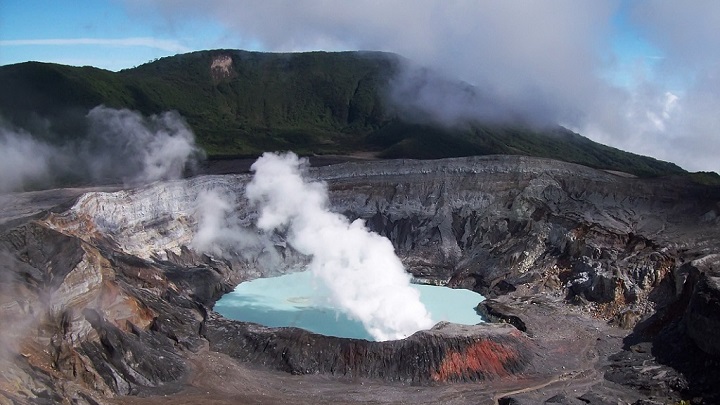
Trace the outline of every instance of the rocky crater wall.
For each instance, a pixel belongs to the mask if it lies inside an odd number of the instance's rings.
[[[439,381],[474,381],[501,378],[517,373],[537,373],[534,338],[512,327],[478,329],[472,333],[447,327],[420,334],[406,340],[382,344],[334,339],[286,329],[277,330],[225,320],[212,313],[213,302],[243,280],[300,269],[304,260],[287,246],[282,233],[262,236],[270,242],[220,254],[197,252],[191,245],[198,228],[198,195],[219,190],[232,197],[232,223],[253,234],[255,213],[242,196],[249,175],[227,175],[158,183],[137,189],[83,194],[72,204],[26,218],[14,217],[0,235],[4,288],[14,293],[3,295],[2,318],[27,325],[2,338],[14,342],[11,354],[0,356],[11,377],[0,381],[0,388],[10,400],[53,403],[68,398],[87,403],[102,396],[173,390],[190,372],[182,352],[199,350],[204,344],[241,361],[299,374],[314,373],[420,383]],[[581,308],[586,314],[641,333],[659,334],[668,328],[686,338],[702,353],[717,357],[718,235],[720,190],[669,179],[646,180],[627,178],[575,165],[534,158],[501,156],[430,161],[381,161],[344,164],[310,170],[308,176],[328,182],[332,209],[353,219],[364,218],[368,227],[389,238],[411,274],[428,282],[475,290],[491,298],[511,294],[546,294]],[[503,314],[491,300],[489,314],[525,329],[521,314]],[[264,260],[269,248],[275,261]],[[26,390],[13,389],[20,380]]]
[[[652,291],[671,278],[680,264],[714,253],[720,212],[718,190],[667,179],[646,180],[624,177],[580,166],[539,158],[497,156],[423,161],[404,160],[348,163],[312,169],[307,176],[328,183],[332,209],[352,219],[362,218],[371,229],[389,238],[409,271],[418,279],[438,284],[474,290],[492,298],[524,286],[561,295],[575,303],[586,306],[595,315],[629,328],[665,303],[649,297]],[[238,223],[252,232],[256,214],[242,195],[250,175],[206,176],[112,193],[90,193],[81,197],[71,209],[48,220],[61,231],[87,240],[107,238],[125,253],[148,260],[169,260],[180,257],[184,247],[190,246],[198,225],[198,195],[215,189],[230,194]],[[226,278],[232,282],[300,269],[304,261],[287,246],[282,233],[269,236],[276,260],[264,268],[258,259],[260,253],[216,257],[235,269]]]

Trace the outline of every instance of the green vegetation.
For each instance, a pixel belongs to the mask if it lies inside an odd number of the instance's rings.
[[[696,183],[711,186],[720,186],[720,175],[714,172],[706,172],[700,171],[702,172],[688,173],[686,176]]]
[[[41,135],[58,142],[82,133],[83,117],[91,107],[101,104],[112,107],[133,109],[147,115],[175,109],[183,116],[210,157],[255,156],[266,150],[292,150],[301,154],[342,154],[369,150],[387,158],[435,158],[495,154],[516,154],[554,158],[598,168],[622,171],[642,176],[681,174],[686,173],[674,164],[632,154],[602,145],[560,127],[542,130],[519,126],[473,124],[452,128],[406,122],[391,111],[384,101],[384,91],[397,69],[400,58],[396,55],[372,52],[274,54],[231,50],[212,50],[167,57],[130,69],[114,72],[88,67],[81,68],[41,63],[26,63],[0,67],[0,117],[35,133],[42,127]],[[233,58],[228,71],[212,70],[213,61],[226,56]],[[700,180],[714,179],[709,175],[697,175]],[[37,123],[39,117],[45,118],[43,126]]]

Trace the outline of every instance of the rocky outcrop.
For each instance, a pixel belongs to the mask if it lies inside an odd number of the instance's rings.
[[[137,393],[144,389],[159,387],[183,379],[189,369],[178,353],[179,348],[192,349],[198,348],[201,340],[198,333],[205,312],[201,302],[210,303],[229,287],[223,286],[210,297],[194,296],[193,291],[203,289],[202,285],[222,284],[216,270],[195,267],[193,280],[174,274],[182,270],[170,266],[153,263],[112,250],[113,246],[95,240],[95,245],[59,232],[40,222],[30,222],[0,236],[0,251],[2,255],[2,304],[0,312],[4,325],[13,325],[2,330],[2,353],[0,359],[12,377],[0,382],[1,396],[16,402],[55,403],[72,398],[78,403],[92,402],[100,397]],[[19,381],[33,381],[22,390],[10,388]]]
[[[523,315],[513,308],[495,300],[491,299],[487,299],[482,302],[475,308],[477,313],[488,322],[497,323],[505,323],[514,326],[515,328],[532,336],[532,331],[529,331],[526,324],[522,319]]]
[[[689,264],[695,268],[695,272],[698,267],[705,270],[700,274],[692,292],[683,320],[686,326],[688,335],[697,346],[706,353],[720,358],[720,259],[720,255],[712,255],[694,261]]]
[[[220,82],[234,77],[237,75],[233,64],[233,58],[229,55],[218,54],[213,57],[210,67],[210,75],[214,83],[216,84]]]

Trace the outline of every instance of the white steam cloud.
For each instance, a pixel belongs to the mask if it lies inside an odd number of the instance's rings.
[[[419,299],[419,293],[410,286],[410,275],[406,273],[389,240],[367,229],[361,219],[350,223],[344,216],[329,211],[326,186],[319,182],[308,182],[303,179],[303,169],[306,163],[291,152],[283,155],[266,153],[250,167],[256,173],[246,189],[246,194],[251,203],[259,207],[258,228],[265,231],[287,230],[289,244],[299,252],[312,257],[308,268],[318,280],[329,290],[330,298],[337,307],[361,322],[369,333],[378,340],[388,340],[404,338],[419,330],[430,328],[433,324],[430,315]]]
[[[200,153],[195,144],[194,135],[180,115],[175,112],[169,112],[145,118],[138,113],[125,109],[115,109],[99,106],[91,110],[87,116],[90,125],[89,136],[83,147],[83,152],[95,178],[112,177],[120,177],[127,184],[139,184],[162,180],[176,179],[181,177],[186,166]]]
[[[52,148],[48,145],[33,138],[27,133],[23,131],[15,131],[0,127],[0,193],[21,189],[26,185],[33,185],[46,179],[50,171],[49,161],[52,154]]]
[[[264,235],[259,235],[257,231],[253,231],[250,223],[244,223],[235,214],[236,198],[232,193],[218,189],[200,192],[197,198],[194,215],[197,220],[198,226],[190,246],[196,251],[215,255],[220,257],[231,258],[238,256],[254,264],[260,271],[269,270],[278,265],[281,261],[271,241]]]
[[[196,203],[196,210],[195,215],[198,220],[198,229],[194,235],[191,247],[197,251],[214,254],[218,256],[222,256],[224,252],[231,250],[237,244],[245,239],[239,236],[245,233],[242,228],[238,225],[236,220],[231,216],[233,206],[231,202],[231,196],[219,190],[210,190],[199,194]]]
[[[193,133],[179,114],[175,112],[168,112],[146,118],[139,113],[124,109],[116,109],[99,106],[89,111],[86,117],[87,134],[59,144],[54,144],[26,131],[9,128],[0,124],[0,192],[8,192],[51,187],[71,183],[112,183],[120,181],[130,186],[161,180],[179,179],[187,169],[192,170],[203,153],[196,145]]]

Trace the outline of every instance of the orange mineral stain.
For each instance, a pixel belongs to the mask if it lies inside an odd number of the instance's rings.
[[[434,381],[448,381],[456,379],[464,375],[475,375],[479,374],[486,377],[495,376],[504,376],[510,374],[506,368],[506,364],[511,361],[517,360],[519,356],[516,350],[503,344],[487,340],[482,340],[474,343],[461,352],[453,352],[446,355],[437,370],[432,377]]]

